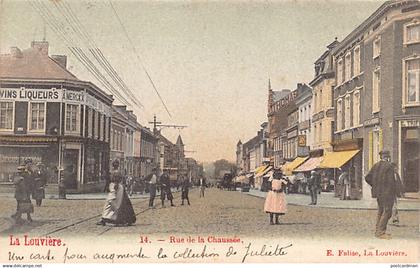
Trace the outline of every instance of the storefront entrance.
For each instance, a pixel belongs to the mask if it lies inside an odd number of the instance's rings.
[[[65,150],[64,151],[64,172],[63,170],[64,181],[67,189],[77,189],[78,183],[78,166],[79,150],[77,149],[67,149]]]
[[[419,171],[419,167],[420,163],[419,154],[420,153],[419,148],[420,143],[419,141],[420,137],[419,132],[419,128],[403,128],[402,131],[402,164],[402,172],[401,176],[404,183],[406,192],[419,192],[419,180],[420,176]]]

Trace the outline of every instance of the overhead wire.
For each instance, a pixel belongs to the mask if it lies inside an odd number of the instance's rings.
[[[123,103],[127,105],[130,105],[126,98],[119,93],[115,88],[107,79],[89,59],[83,51],[75,45],[73,40],[68,38],[69,33],[64,30],[65,28],[63,24],[53,15],[49,9],[43,2],[39,0],[38,2],[34,1],[28,1],[32,6],[39,14],[42,18],[51,28],[55,32],[59,38],[63,40],[66,45],[71,52],[76,58],[105,88],[113,94]]]
[[[118,13],[113,5],[111,0],[108,0],[109,3],[115,15],[115,16],[132,48],[133,51],[140,65],[145,73],[155,92],[159,98],[161,102],[169,116],[169,117],[173,118],[170,112],[154,82],[146,68],[141,58],[140,59],[140,54],[138,53],[136,48],[134,45],[134,43],[130,37]]]
[[[118,87],[125,93],[134,104],[144,108],[143,104],[142,104],[127,85],[96,44],[96,42],[89,35],[76,15],[73,11],[71,7],[64,1],[54,1],[55,6],[56,6],[58,11],[68,20],[67,23],[74,29],[78,32],[82,41],[86,43],[89,51],[95,59],[101,66]]]

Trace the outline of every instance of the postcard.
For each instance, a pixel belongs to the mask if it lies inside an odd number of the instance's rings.
[[[322,263],[383,264],[389,267],[419,267],[420,72],[420,2],[415,0],[375,1],[371,0],[327,1],[323,0],[229,1],[1,0],[0,5],[0,260],[4,267],[81,264],[220,263],[236,264],[247,263],[317,264]]]

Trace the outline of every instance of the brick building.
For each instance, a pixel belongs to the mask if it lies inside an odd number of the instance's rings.
[[[334,105],[336,109],[336,125],[334,131],[334,150],[355,149],[360,150],[360,162],[352,165],[354,177],[352,185],[364,197],[370,196],[369,186],[364,182],[363,178],[375,162],[379,160],[379,151],[383,149],[391,151],[392,160],[397,166],[408,192],[419,192],[419,152],[420,106],[419,95],[420,73],[420,3],[416,1],[400,1],[387,1],[381,6],[368,18],[345,38],[341,43],[334,48],[333,54],[336,72],[334,94]]]
[[[29,157],[35,162],[42,162],[46,166],[49,179],[49,187],[57,191],[58,169],[64,169],[63,174],[68,192],[78,192],[102,190],[108,176],[110,147],[109,148],[110,134],[112,97],[90,82],[81,81],[66,69],[67,56],[49,56],[48,52],[49,44],[45,41],[34,41],[29,49],[21,50],[15,47],[11,49],[11,54],[0,55],[0,179],[2,183],[8,183],[19,165],[23,163],[24,158]]]

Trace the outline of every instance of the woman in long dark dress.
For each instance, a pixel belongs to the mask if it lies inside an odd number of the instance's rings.
[[[119,225],[131,225],[136,222],[136,218],[133,207],[123,184],[122,183],[123,175],[118,171],[119,163],[117,159],[112,163],[113,169],[111,176],[111,180],[109,186],[109,191],[105,206],[102,215],[102,219],[96,224],[100,225],[104,225],[108,223]]]

